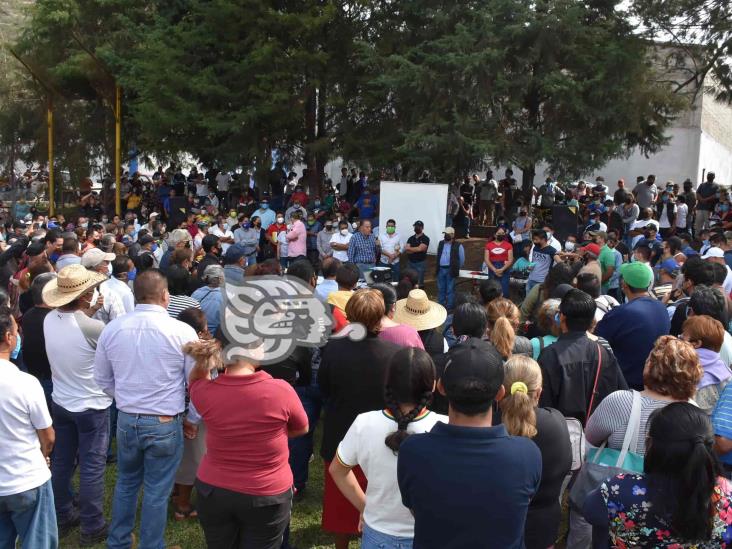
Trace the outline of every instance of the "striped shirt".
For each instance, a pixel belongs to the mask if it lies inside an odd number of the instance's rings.
[[[712,422],[714,434],[725,438],[732,439],[732,383],[728,383],[722,393],[712,414]],[[720,456],[721,461],[732,466],[732,452]]]
[[[588,441],[598,447],[603,441],[608,440],[607,447],[617,450],[621,449],[631,413],[633,397],[633,391],[627,390],[620,390],[612,393],[602,400],[590,417],[585,428],[585,435]],[[642,456],[645,454],[645,444],[649,417],[654,410],[664,407],[672,402],[667,400],[657,400],[641,394],[641,411],[640,428],[635,449],[630,447],[630,451]]]
[[[200,303],[194,298],[184,295],[170,295],[170,301],[167,310],[170,317],[177,319],[180,313],[184,310],[193,307],[199,309],[201,308]]]

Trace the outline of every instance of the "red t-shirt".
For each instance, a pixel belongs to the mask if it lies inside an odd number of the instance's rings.
[[[307,206],[308,202],[308,197],[306,193],[301,191],[302,192],[294,192],[292,195],[291,200],[294,204],[295,201],[299,201],[300,205],[304,207]]]
[[[484,248],[489,252],[489,260],[492,262],[507,262],[509,258],[508,254],[511,249],[511,244],[505,240],[500,243],[493,241],[488,242]]]
[[[202,417],[207,429],[206,440],[207,452],[201,462],[197,475],[200,480],[213,486],[251,495],[278,495],[292,487],[293,477],[288,461],[288,430],[301,430],[308,425],[307,415],[293,387],[285,381],[273,378],[266,372],[258,371],[252,375],[240,376],[221,375],[215,380],[195,380],[190,387],[191,400]]]

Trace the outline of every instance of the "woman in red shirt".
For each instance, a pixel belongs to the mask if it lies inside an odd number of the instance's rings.
[[[304,435],[308,430],[307,415],[293,387],[285,381],[275,379],[252,363],[241,360],[223,366],[220,341],[216,340],[202,340],[185,344],[184,351],[196,359],[196,365],[190,375],[190,398],[207,427],[206,439],[207,451],[198,470],[196,484],[199,518],[209,547],[255,547],[259,549],[279,549],[290,518],[293,478],[289,464],[288,438]],[[212,370],[223,371],[215,379],[211,379]]]
[[[504,229],[500,227],[496,231],[493,240],[488,242],[485,247],[484,262],[489,272],[490,278],[495,279],[500,281],[502,288],[503,296],[509,298],[510,270],[513,263],[513,251],[511,243],[506,240],[506,233]]]

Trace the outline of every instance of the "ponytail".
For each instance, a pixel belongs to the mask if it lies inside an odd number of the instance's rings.
[[[699,436],[692,442],[693,448],[682,468],[678,489],[678,507],[673,515],[672,524],[675,530],[683,537],[690,540],[712,540],[713,518],[716,512],[712,496],[716,485],[717,475],[715,460],[713,453],[713,441],[705,437]]]
[[[490,340],[501,355],[505,358],[509,358],[512,354],[515,341],[515,334],[514,329],[509,320],[504,317],[499,317],[496,321],[490,332]]]
[[[541,368],[533,359],[522,355],[514,355],[504,364],[504,378],[505,396],[498,404],[501,411],[501,420],[510,435],[531,438],[535,437],[537,433],[535,408],[537,391],[541,390],[542,384]]]
[[[202,379],[209,379],[212,370],[223,370],[223,361],[221,355],[221,343],[215,339],[208,340],[198,340],[187,343],[182,347],[183,352],[193,357],[195,361],[195,365],[190,375],[190,382]]]
[[[417,418],[422,410],[423,410],[431,403],[432,397],[432,391],[424,393],[415,407],[406,414],[403,414],[399,405],[393,395],[391,390],[387,387],[385,391],[387,409],[392,413],[397,423],[397,431],[393,432],[386,436],[385,443],[387,447],[397,454],[402,443],[409,435],[407,429],[409,424]]]

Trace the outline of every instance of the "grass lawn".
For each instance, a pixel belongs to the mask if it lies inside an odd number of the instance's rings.
[[[332,537],[321,530],[321,507],[323,483],[323,463],[317,452],[320,445],[320,422],[316,434],[316,454],[310,464],[310,476],[307,489],[302,498],[294,504],[291,525],[290,544],[298,549],[315,548],[333,548]],[[206,549],[203,532],[197,520],[176,521],[173,517],[172,504],[169,508],[169,516],[165,539],[166,545],[178,545],[185,549]],[[116,476],[116,465],[108,465],[105,477],[105,515],[109,521],[111,517],[111,505]],[[79,532],[77,527],[61,540],[60,547],[69,549],[78,547]],[[93,549],[106,549],[106,544],[98,544]],[[359,545],[355,541],[351,543],[351,548],[355,548]]]

